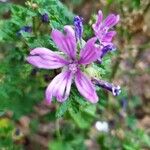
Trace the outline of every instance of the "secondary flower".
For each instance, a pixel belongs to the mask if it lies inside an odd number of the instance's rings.
[[[110,14],[104,21],[102,21],[103,19],[103,14],[101,10],[99,10],[97,18],[96,23],[92,25],[93,29],[95,33],[95,35],[98,39],[101,45],[104,46],[112,44],[112,40],[113,38],[116,34],[117,33],[113,30],[111,28],[116,25],[119,21],[119,17],[120,19],[119,15]]]
[[[31,64],[39,68],[50,69],[52,69],[63,68],[61,73],[56,76],[51,82],[48,86],[46,90],[46,99],[49,104],[52,100],[52,97],[56,97],[57,101],[61,102],[65,101],[68,97],[69,96],[72,82],[74,80],[77,88],[81,95],[85,97],[86,99],[92,103],[96,103],[98,100],[98,96],[97,96],[95,88],[90,79],[82,72],[82,68],[86,65],[91,63],[96,60],[99,56],[99,49],[95,46],[96,38],[91,38],[80,51],[79,56],[77,54],[77,43],[74,30],[73,30],[71,26],[65,26],[64,28],[65,34],[56,29],[52,31],[51,36],[56,45],[60,51],[62,51],[65,55],[65,57],[55,52],[43,47],[34,49],[30,52],[30,56],[27,57],[27,61]]]

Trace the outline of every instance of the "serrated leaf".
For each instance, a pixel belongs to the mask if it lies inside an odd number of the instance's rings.
[[[90,124],[88,120],[88,117],[86,121],[85,119],[81,112],[80,111],[76,112],[71,108],[69,109],[69,113],[72,118],[79,127],[79,128],[84,129],[88,128]]]
[[[66,100],[64,103],[63,102],[57,110],[56,113],[56,117],[59,118],[63,116],[69,108],[70,106],[71,100],[67,99],[69,100]]]
[[[93,105],[91,104],[81,109],[83,112],[89,115],[94,117],[96,112],[96,105]]]

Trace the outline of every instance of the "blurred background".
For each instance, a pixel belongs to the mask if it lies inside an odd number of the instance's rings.
[[[110,69],[109,78],[105,77],[109,81],[121,85],[122,89],[122,93],[119,97],[115,98],[106,92],[104,92],[104,97],[98,106],[96,114],[91,113],[92,121],[89,119],[90,125],[84,126],[85,121],[81,118],[76,119],[77,116],[70,115],[74,119],[70,120],[68,115],[65,115],[65,119],[61,118],[57,119],[54,116],[57,105],[46,106],[42,101],[42,97],[38,102],[34,102],[29,111],[24,111],[20,113],[20,111],[25,106],[29,107],[24,103],[17,104],[16,108],[9,109],[8,104],[3,104],[5,95],[0,97],[0,102],[2,102],[0,112],[0,150],[10,149],[45,150],[45,149],[56,150],[119,150],[150,150],[150,68],[150,0],[114,0],[62,0],[61,2],[64,6],[67,12],[71,15],[76,14],[84,18],[85,32],[84,38],[91,37],[91,31],[88,30],[100,8],[106,16],[111,13],[119,14],[121,19],[116,28],[117,35],[114,39],[114,42],[117,46],[116,54],[111,54],[107,57],[112,61],[107,64]],[[0,0],[0,30],[5,32],[5,28],[2,28],[3,22],[10,20],[13,12],[10,9],[9,5],[12,4],[20,5],[26,8],[25,1],[21,0]],[[14,46],[14,41],[10,43],[0,37],[0,60],[4,60],[10,49]],[[0,79],[0,85],[6,76],[2,73],[5,67],[1,66]],[[14,117],[15,109],[17,113],[19,108],[19,115]],[[49,76],[45,76],[45,72],[42,72],[45,78],[49,81]],[[5,85],[1,85],[0,90],[3,91]],[[71,23],[70,18],[66,22]],[[41,92],[44,92],[41,85]],[[47,4],[52,2],[47,0]],[[9,98],[14,96],[9,94]],[[12,79],[9,80],[13,84]],[[12,101],[11,105],[15,105]],[[23,104],[21,108],[19,104]]]

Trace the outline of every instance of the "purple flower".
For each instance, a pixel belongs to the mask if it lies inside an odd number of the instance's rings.
[[[48,23],[49,21],[49,17],[47,13],[45,13],[41,15],[41,19],[43,23]]]
[[[79,17],[80,16],[75,16],[74,19],[75,35],[77,40],[81,40],[83,32],[83,18]]]
[[[121,90],[120,86],[116,86],[112,84],[102,80],[100,80],[93,78],[92,81],[95,85],[99,86],[107,90],[112,92],[114,96],[118,96],[121,92]]]
[[[102,21],[103,19],[103,14],[101,10],[99,10],[97,18],[96,23],[92,25],[94,31],[97,38],[98,38],[101,45],[105,46],[109,44],[113,44],[111,42],[113,38],[116,34],[117,33],[113,30],[109,31],[110,29],[118,23],[120,18],[119,15],[110,14],[104,21]]]
[[[72,26],[65,26],[64,29],[65,30],[65,34],[56,29],[52,31],[51,36],[53,40],[59,49],[60,50],[65,54],[65,57],[61,55],[46,48],[40,47],[42,48],[36,48],[30,52],[30,56],[27,57],[27,61],[31,64],[39,68],[50,69],[52,69],[63,68],[61,73],[56,76],[51,82],[48,86],[46,90],[46,99],[49,104],[52,100],[52,97],[56,97],[57,101],[62,102],[64,102],[68,97],[69,96],[72,82],[74,80],[77,88],[81,95],[85,97],[86,99],[92,103],[96,103],[98,100],[98,96],[97,96],[95,88],[90,79],[82,72],[81,67],[81,66],[89,64],[93,62],[94,61],[96,61],[99,56],[99,53],[98,48],[95,47],[96,38],[92,38],[88,40],[84,47],[84,48],[81,49],[79,56],[77,54],[77,44],[74,31],[71,27]]]

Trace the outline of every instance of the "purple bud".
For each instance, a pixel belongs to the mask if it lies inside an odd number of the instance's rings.
[[[100,58],[102,59],[107,53],[111,51],[115,51],[116,50],[116,46],[112,44],[106,46],[104,46],[101,51],[102,51]]]
[[[74,19],[75,35],[77,40],[81,40],[83,32],[83,18],[79,17],[80,16],[75,16]]]
[[[19,36],[21,35],[21,32],[26,32],[31,33],[32,31],[32,27],[30,26],[24,26],[16,33],[18,37]]]
[[[21,28],[21,31],[27,32],[31,33],[29,32],[32,32],[32,30],[31,26],[25,26]]]
[[[96,85],[105,89],[112,92],[114,96],[118,96],[121,92],[121,90],[120,86],[116,86],[111,83],[105,82],[107,81],[99,80],[94,78],[93,80],[92,78],[92,82]]]
[[[49,21],[49,17],[47,13],[45,13],[41,15],[41,19],[43,23],[48,23]]]
[[[100,64],[102,63],[102,59],[108,52],[115,51],[116,50],[116,46],[114,44],[110,44],[108,45],[103,47],[101,50],[100,58],[97,59],[97,63]]]

